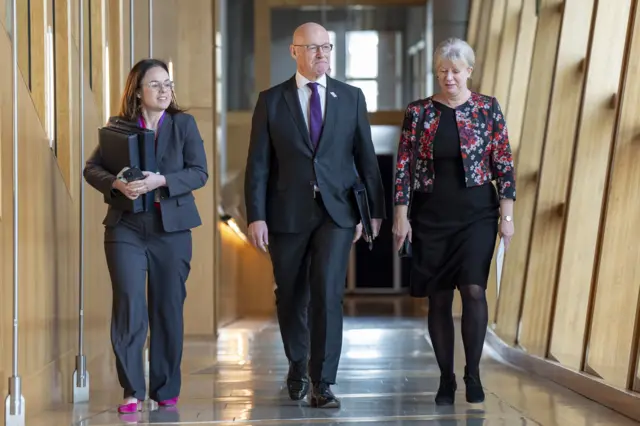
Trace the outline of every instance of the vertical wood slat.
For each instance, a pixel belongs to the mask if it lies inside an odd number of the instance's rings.
[[[31,39],[30,48],[31,49],[30,56],[31,76],[30,74],[31,94],[32,98],[42,125],[46,127],[45,76],[45,57],[46,29],[48,24],[48,20],[45,14],[45,8],[52,4],[50,0],[30,0],[30,35]]]
[[[493,0],[491,10],[491,14],[488,23],[488,29],[487,46],[482,66],[482,75],[480,83],[480,91],[486,95],[493,95],[495,86],[497,65],[499,57],[499,50],[503,29],[503,24],[506,4],[507,0]]]
[[[509,251],[505,255],[500,296],[498,301],[496,333],[508,344],[514,344],[517,339],[517,333],[520,315],[525,273],[529,250],[530,233],[538,181],[537,175],[540,165],[540,159],[543,147],[549,105],[555,70],[554,64],[557,52],[557,43],[562,22],[562,13],[559,7],[564,0],[547,0],[543,2],[537,26],[530,78],[535,80],[530,81],[527,95],[521,139],[527,136],[521,148],[517,148],[516,164],[518,199],[514,205],[514,215],[516,226],[516,235],[513,239]]]
[[[107,37],[109,45],[109,93],[105,93],[109,98],[111,115],[115,115],[119,109],[120,97],[124,88],[126,75],[123,72],[123,62],[128,62],[128,58],[124,50],[124,39],[123,35],[125,24],[124,19],[123,0],[112,0],[107,3],[108,13],[108,35]]]
[[[537,0],[523,0],[523,5],[521,10],[516,49],[509,92],[509,98],[507,106],[510,141],[515,158],[519,148],[528,89],[531,83],[530,76],[532,66],[533,54],[538,18],[535,13],[535,4]]]
[[[474,90],[479,90],[481,86],[483,73],[482,71],[489,40],[490,26],[487,24],[490,20],[492,8],[493,0],[484,0],[481,5],[480,18],[481,25],[478,26],[477,34],[475,44],[473,47],[475,51],[476,61],[470,87]]]
[[[254,0],[254,59],[255,63],[254,68],[255,72],[254,74],[255,82],[253,102],[257,101],[257,96],[260,91],[265,90],[271,86],[270,79],[270,55],[271,51],[270,47],[271,43],[271,9],[266,1],[260,0]]]
[[[29,0],[16,1],[16,16],[18,40],[17,39],[18,47],[18,67],[21,74],[29,89],[31,88],[31,42],[30,31],[31,17],[30,8],[31,6]],[[0,12],[4,15],[6,9]]]
[[[90,56],[91,62],[88,71],[91,77],[93,95],[99,116],[101,122],[106,122],[105,109],[105,96],[107,96],[105,84],[106,73],[105,64],[105,48],[107,44],[107,29],[105,0],[91,0],[90,21],[90,38],[86,38],[85,42],[90,49]]]
[[[478,33],[479,28],[482,26],[482,22],[480,20],[481,16],[482,4],[491,0],[470,0],[470,5],[469,18],[467,27],[466,38],[467,43],[475,49]]]
[[[78,100],[73,98],[76,91],[73,87],[71,61],[72,49],[71,29],[73,25],[71,21],[71,0],[55,0],[55,70],[56,112],[55,117],[56,121],[57,147],[57,153],[58,163],[67,187],[73,195],[76,185],[74,178],[77,169],[76,164],[74,144],[74,128],[73,113]]]
[[[515,51],[517,43],[521,12],[522,12],[523,0],[507,0],[506,2],[498,58],[493,94],[497,99],[501,105],[506,118],[509,119],[509,113],[508,109],[511,81],[514,76],[513,72],[515,57]],[[517,75],[514,78],[519,79]]]

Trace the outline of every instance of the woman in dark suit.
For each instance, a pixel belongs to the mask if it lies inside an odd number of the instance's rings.
[[[202,224],[192,192],[205,185],[208,175],[204,146],[194,118],[184,112],[177,106],[167,66],[163,61],[146,59],[137,63],[129,73],[118,117],[154,131],[156,135],[156,155],[158,170],[147,170],[143,180],[126,183],[104,169],[99,147],[95,149],[85,165],[84,176],[88,183],[109,198],[119,192],[133,200],[146,193],[154,193],[155,207],[151,211],[135,214],[110,207],[103,222],[105,229],[104,246],[113,289],[111,337],[119,380],[124,390],[124,400],[117,410],[122,413],[139,412],[146,393],[142,355],[147,333],[147,317],[150,328],[150,398],[158,402],[160,406],[172,406],[177,404],[181,386],[181,364],[183,341],[183,307],[186,294],[185,283],[189,274],[192,249],[191,229]],[[148,274],[148,308],[144,298]]]
[[[488,311],[485,292],[497,234],[501,234],[507,248],[514,231],[512,216],[515,197],[515,174],[505,119],[495,98],[470,91],[467,86],[475,60],[474,52],[465,41],[450,38],[438,46],[433,57],[441,93],[410,103],[406,111],[398,152],[395,189],[395,214],[393,231],[398,249],[407,237],[412,241],[413,251],[410,290],[412,297],[429,297],[428,329],[441,373],[440,385],[435,400],[438,405],[453,404],[457,386],[454,371],[454,326],[452,316],[452,304],[455,287],[459,289],[463,305],[461,328],[466,359],[464,380],[467,402],[476,403],[484,401],[479,368],[488,319]],[[409,200],[412,208],[408,215]]]

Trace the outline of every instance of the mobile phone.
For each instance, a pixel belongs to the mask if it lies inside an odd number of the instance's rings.
[[[123,176],[129,184],[130,181],[131,182],[145,179],[144,175],[140,169],[136,167],[132,168],[130,168],[123,172]]]

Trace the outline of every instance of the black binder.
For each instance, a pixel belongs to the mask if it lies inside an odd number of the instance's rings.
[[[106,170],[117,176],[125,167],[132,168],[136,167],[142,170],[156,171],[157,167],[155,155],[155,136],[154,132],[139,127],[134,124],[118,119],[113,119],[106,126],[99,129],[99,144],[103,165]],[[153,192],[143,195],[135,200],[130,200],[118,191],[114,191],[110,197],[105,196],[104,201],[115,208],[136,213],[148,211],[153,208],[154,196]]]
[[[109,127],[138,135],[140,162],[140,166],[141,170],[156,172],[158,169],[156,159],[155,134],[153,131],[141,127],[134,123],[126,121],[118,117],[110,117],[108,125]]]

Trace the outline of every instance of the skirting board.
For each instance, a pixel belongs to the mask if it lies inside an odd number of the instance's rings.
[[[486,343],[501,357],[507,362],[542,377],[550,380],[581,395],[635,420],[640,422],[640,394],[620,389],[612,386],[593,376],[569,369],[550,360],[531,355],[521,350],[507,345],[491,328],[487,328],[487,338]]]
[[[611,409],[635,420],[640,422],[640,394],[615,388],[599,379],[584,373],[574,371],[552,361],[528,354],[519,349],[509,346],[496,335],[494,331],[488,328],[486,342],[495,352],[507,362],[552,381]]]

